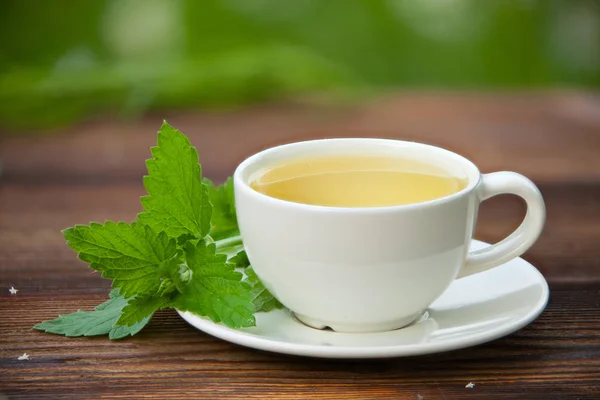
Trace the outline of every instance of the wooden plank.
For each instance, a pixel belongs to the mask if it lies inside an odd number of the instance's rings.
[[[23,291],[8,299],[3,293],[0,307],[3,323],[0,327],[0,393],[8,394],[10,399],[39,398],[114,396],[153,398],[213,398],[341,399],[387,398],[416,399],[418,393],[425,399],[525,398],[530,399],[596,399],[600,397],[600,315],[598,290],[575,287],[554,291],[547,309],[539,319],[516,334],[472,348],[434,355],[402,359],[349,361],[323,360],[281,355],[253,350],[215,339],[192,328],[171,311],[159,312],[148,326],[136,337],[111,343],[105,338],[67,338],[30,330],[31,326],[43,319],[81,307],[90,308],[103,300],[99,294],[76,295],[63,294],[53,300]],[[30,361],[18,361],[17,357],[26,351],[31,357]],[[464,388],[469,381],[477,385],[472,389]]]
[[[293,105],[269,105],[238,111],[215,113],[164,113],[165,117],[175,126],[187,134],[198,149],[206,174],[220,180],[231,174],[240,161],[259,150],[278,144],[327,137],[380,137],[418,141],[441,146],[458,152],[473,160],[485,172],[507,169],[523,173],[538,181],[597,181],[600,177],[600,97],[582,93],[558,92],[541,94],[508,94],[504,95],[468,94],[405,93],[360,106],[342,108],[313,107]],[[149,147],[155,144],[157,131],[163,118],[150,117],[126,125],[107,118],[44,135],[3,135],[0,142],[0,155],[6,180],[44,183],[55,181],[101,182],[119,180],[138,180],[145,172],[144,160],[149,157]]]
[[[119,398],[199,398],[354,399],[377,398],[418,399],[600,399],[600,221],[600,101],[598,96],[580,93],[558,92],[531,94],[466,94],[404,93],[361,106],[337,108],[292,105],[272,105],[221,113],[167,113],[168,120],[188,134],[199,149],[206,175],[218,181],[230,175],[239,161],[260,149],[282,143],[315,138],[347,136],[373,136],[422,141],[450,148],[474,160],[484,172],[509,168],[528,175],[538,183],[547,202],[548,222],[542,237],[525,256],[542,271],[552,286],[550,305],[538,320],[514,335],[473,348],[436,355],[380,361],[349,361],[319,360],[266,353],[226,343],[192,329],[172,311],[159,312],[141,335],[113,343],[104,338],[66,338],[30,330],[33,323],[81,308],[89,309],[104,300],[110,284],[88,269],[65,244],[59,230],[81,222],[112,220],[132,221],[140,209],[141,176],[161,118],[149,116],[138,123],[124,124],[108,120],[91,122],[45,136],[3,135],[0,139],[0,159],[4,170],[0,180],[0,399]],[[517,199],[504,196],[483,203],[476,237],[493,243],[518,225],[524,206]],[[11,297],[6,290],[12,284],[21,291]],[[29,362],[16,360],[24,351],[31,355]],[[469,381],[477,385],[472,389],[464,388]]]

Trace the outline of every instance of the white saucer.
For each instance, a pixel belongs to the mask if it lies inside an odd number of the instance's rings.
[[[267,351],[297,355],[327,358],[380,358],[419,355],[458,349],[476,345],[493,340],[517,331],[537,318],[546,306],[549,294],[548,284],[538,270],[525,260],[518,258],[491,270],[455,281],[445,293],[432,304],[421,320],[406,328],[388,332],[363,334],[355,333],[341,333],[313,329],[296,320],[288,310],[278,310],[256,314],[256,326],[237,330],[229,328],[188,312],[178,312],[189,324],[211,335],[236,344]],[[483,247],[486,243],[474,241],[473,248]]]

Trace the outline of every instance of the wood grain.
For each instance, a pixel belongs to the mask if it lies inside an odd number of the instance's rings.
[[[379,137],[418,141],[441,146],[471,158],[485,173],[506,168],[525,174],[536,181],[598,181],[600,177],[600,158],[597,153],[600,143],[600,95],[561,92],[542,94],[516,94],[510,95],[409,93],[388,98],[361,107],[345,108],[319,108],[294,105],[271,105],[232,112],[183,114],[169,113],[125,124],[107,119],[51,133],[37,133],[31,136],[13,134],[0,136],[0,156],[5,180],[48,184],[59,181],[95,183],[119,180],[138,180],[145,172],[144,160],[148,158],[149,148],[156,143],[156,133],[164,118],[186,134],[197,148],[207,176],[220,181],[231,174],[238,163],[253,153],[270,146],[302,140],[333,137]]]
[[[190,327],[172,311],[161,311],[138,336],[113,343],[104,338],[67,338],[30,330],[35,323],[79,308],[90,309],[105,299],[110,284],[88,269],[65,244],[59,229],[88,221],[133,220],[140,209],[141,176],[161,118],[151,116],[137,123],[92,122],[57,132],[28,136],[7,133],[0,138],[0,159],[4,170],[0,180],[0,399],[121,398],[176,399],[184,398],[327,399],[600,399],[600,102],[595,95],[567,92],[494,95],[407,93],[351,109],[316,108],[296,104],[272,105],[216,114],[168,114],[170,122],[188,134],[199,149],[206,175],[218,181],[231,174],[236,164],[255,151],[276,144],[312,138],[340,136],[377,136],[415,140],[441,145],[470,157],[485,171],[508,169],[527,174],[537,182],[547,202],[548,222],[540,241],[524,256],[543,272],[552,287],[549,306],[538,320],[515,334],[477,347],[435,355],[386,360],[336,361],[279,355],[248,349],[215,339]],[[519,200],[502,195],[483,204],[476,237],[490,242],[500,239],[516,227],[525,209]],[[28,362],[16,360],[25,351],[32,357]],[[20,290],[14,297],[7,290],[12,285]],[[473,389],[464,388],[468,382],[476,383]]]
[[[72,393],[82,397],[100,393],[153,398],[179,398],[189,395],[228,399],[232,396],[256,398],[316,398],[329,399],[381,397],[415,399],[419,393],[426,399],[449,398],[518,398],[517,393],[526,394],[528,399],[586,399],[598,393],[600,362],[600,315],[598,311],[599,291],[575,287],[555,290],[547,310],[536,322],[512,336],[473,348],[429,356],[377,361],[336,361],[277,355],[253,350],[215,339],[190,327],[172,311],[160,312],[145,330],[133,339],[111,342],[103,338],[67,338],[31,331],[28,327],[51,314],[70,311],[78,307],[90,308],[103,300],[100,294],[56,294],[53,300],[38,294],[22,294],[0,302],[0,313],[6,316],[0,331],[3,389],[17,398],[39,398],[45,394]],[[25,351],[32,359],[24,363],[15,359]],[[476,383],[475,389],[465,389],[465,385],[471,381]]]

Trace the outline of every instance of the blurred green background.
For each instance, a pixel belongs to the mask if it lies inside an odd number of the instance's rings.
[[[593,0],[169,0],[0,0],[0,127],[10,130],[45,129],[65,125],[96,114],[110,113],[125,118],[135,118],[155,109],[233,107],[262,101],[293,98],[314,94],[328,96],[335,102],[356,101],[398,90],[520,90],[572,87],[596,90],[600,85],[600,1]]]

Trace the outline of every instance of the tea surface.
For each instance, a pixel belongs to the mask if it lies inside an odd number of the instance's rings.
[[[466,187],[466,180],[454,176],[439,166],[405,158],[385,156],[347,155],[297,159],[265,169],[250,185],[253,189],[268,196],[288,201],[313,205],[341,207],[377,207],[409,204],[422,202],[444,197],[457,192]]]

